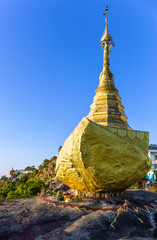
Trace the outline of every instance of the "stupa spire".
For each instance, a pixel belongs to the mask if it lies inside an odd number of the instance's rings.
[[[94,122],[101,125],[107,126],[128,129],[132,129],[128,126],[127,121],[127,117],[125,116],[124,109],[123,105],[121,103],[121,99],[115,86],[114,79],[114,77],[110,69],[110,55],[111,47],[114,46],[113,40],[109,32],[108,27],[108,6],[106,6],[106,11],[104,15],[106,16],[106,27],[101,39],[101,45],[103,49],[103,69],[99,77],[99,85],[94,98],[93,104],[91,105],[91,109],[89,114],[87,117]]]
[[[104,53],[103,58],[103,70],[101,74],[100,75],[99,88],[114,88],[116,91],[113,78],[113,74],[111,73],[110,66],[110,55],[111,47],[114,46],[113,40],[108,30],[108,6],[106,6],[106,13],[104,14],[102,14],[106,16],[105,22],[106,20],[106,26],[105,30],[101,39],[101,45],[103,49]]]
[[[113,40],[109,33],[108,28],[108,6],[106,6],[106,13],[102,15],[106,15],[106,27],[103,35],[101,39],[101,43],[104,53],[104,66],[105,70],[109,70],[110,65],[109,60],[109,53],[111,50],[112,45],[113,47]]]

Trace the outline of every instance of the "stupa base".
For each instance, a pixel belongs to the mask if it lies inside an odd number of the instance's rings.
[[[107,193],[101,192],[94,193],[86,192],[78,192],[78,194],[79,198],[83,198],[98,199],[103,199],[112,198],[117,197],[115,198],[125,196],[125,191],[121,191],[123,192],[111,192]]]

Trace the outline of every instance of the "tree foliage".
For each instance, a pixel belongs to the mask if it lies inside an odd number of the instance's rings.
[[[24,171],[32,170],[33,171],[36,169],[35,166],[29,166],[25,168]]]
[[[0,179],[0,180],[5,181],[9,178],[8,177],[7,178],[4,174]]]
[[[12,181],[8,181],[8,183],[4,187],[0,189],[0,201],[5,200],[14,200],[14,199],[30,197],[35,196],[42,191],[41,190],[41,189],[46,187],[44,183],[44,182],[39,179],[35,179],[34,176],[36,172],[31,173],[33,174],[26,174],[22,177],[19,179]]]

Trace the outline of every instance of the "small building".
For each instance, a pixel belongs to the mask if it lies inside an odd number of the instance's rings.
[[[34,172],[31,170],[25,170],[27,171],[22,171],[22,174],[30,174]]]
[[[23,169],[17,170],[16,168],[15,172],[18,174],[21,174],[24,170]]]
[[[151,158],[152,164],[151,168],[147,174],[146,177],[147,180],[153,182],[153,183],[157,183],[157,145],[155,144],[151,144],[149,147],[149,152],[148,156]]]

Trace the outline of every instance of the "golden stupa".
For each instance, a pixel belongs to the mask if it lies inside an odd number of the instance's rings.
[[[14,177],[16,173],[14,169],[13,170],[13,166],[12,169],[8,172],[10,173],[8,173],[10,177]]]
[[[127,123],[127,118],[125,115],[123,106],[118,91],[115,86],[113,74],[111,73],[109,59],[109,53],[113,45],[113,40],[108,31],[108,7],[106,7],[106,29],[101,39],[101,43],[104,53],[104,58],[103,69],[100,75],[99,85],[92,105],[88,116],[84,117],[65,142],[59,153],[56,166],[56,174],[57,178],[70,187],[81,192],[89,193],[102,192],[118,192],[124,190],[142,178],[146,175],[151,166],[151,162],[148,157],[149,137],[149,132],[133,131]]]

